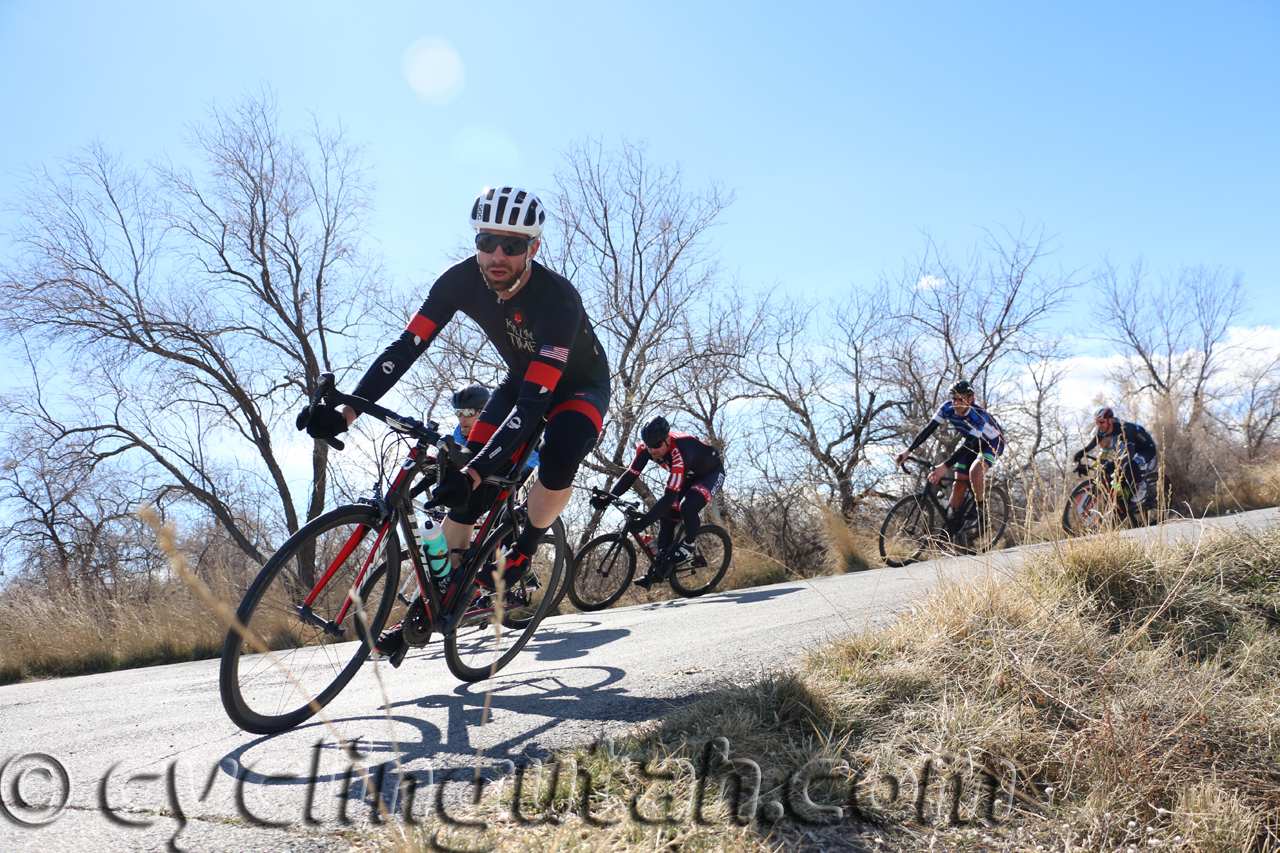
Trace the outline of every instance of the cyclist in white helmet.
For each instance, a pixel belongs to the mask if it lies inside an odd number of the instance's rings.
[[[528,519],[506,556],[505,580],[510,583],[523,577],[543,535],[567,505],[577,468],[598,439],[609,400],[609,368],[605,353],[572,283],[535,261],[547,213],[533,192],[509,186],[486,189],[474,200],[469,217],[475,233],[476,253],[440,275],[405,331],[375,361],[352,393],[374,402],[394,386],[458,311],[468,316],[481,328],[507,365],[508,373],[490,395],[468,437],[461,469],[447,472],[433,494],[433,500],[451,508],[443,530],[451,552],[466,547],[480,513],[491,505],[496,495],[480,484],[484,477],[511,467],[544,415],[547,419],[539,461],[539,475],[527,501]],[[311,435],[324,438],[345,430],[358,414],[346,407],[328,415],[320,411],[311,418]],[[396,625],[377,641],[377,649],[397,665],[404,655],[403,631]],[[482,573],[479,583],[493,588],[497,579]]]

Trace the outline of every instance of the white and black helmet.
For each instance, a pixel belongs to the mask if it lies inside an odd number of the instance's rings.
[[[535,238],[540,236],[546,216],[545,208],[534,194],[518,187],[486,188],[478,197],[473,205],[470,216],[471,225],[477,231],[488,228],[509,231]]]

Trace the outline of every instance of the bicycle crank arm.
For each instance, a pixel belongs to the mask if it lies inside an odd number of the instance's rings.
[[[336,623],[331,620],[326,620],[322,619],[315,614],[310,605],[300,605],[296,608],[302,620],[319,628],[327,635],[342,636],[346,634],[346,629],[338,627]]]

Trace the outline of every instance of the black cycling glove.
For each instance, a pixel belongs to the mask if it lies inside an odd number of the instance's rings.
[[[1078,463],[1075,467],[1074,471],[1077,476],[1084,476],[1087,474],[1088,470],[1087,466],[1082,463]]]
[[[594,510],[605,510],[611,501],[610,496],[601,494],[590,497],[589,504]]]
[[[643,518],[635,518],[627,521],[624,527],[624,532],[631,534],[637,534],[644,530],[648,525]]]
[[[334,408],[327,406],[319,406],[313,411],[310,405],[306,405],[299,413],[296,419],[296,426],[298,430],[305,430],[309,436],[318,440],[332,439],[348,430],[346,418]]]
[[[473,489],[471,477],[460,470],[452,468],[447,468],[432,494],[431,505],[442,505],[452,509],[456,509],[466,506],[471,497]]]

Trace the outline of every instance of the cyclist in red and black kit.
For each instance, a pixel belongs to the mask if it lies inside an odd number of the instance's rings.
[[[483,477],[504,472],[520,454],[542,418],[547,418],[539,464],[539,476],[527,500],[527,521],[505,557],[504,581],[511,583],[523,577],[540,540],[568,503],[577,469],[598,438],[610,398],[609,369],[605,353],[572,282],[534,261],[547,213],[534,194],[516,187],[488,188],[474,202],[470,215],[477,253],[447,270],[437,279],[404,333],[377,358],[352,394],[375,402],[394,386],[458,311],[473,319],[507,364],[508,372],[491,395],[468,437],[461,465],[447,471],[433,493],[433,502],[450,508],[443,533],[456,565],[468,543],[475,523],[496,497],[491,487],[480,488]],[[312,417],[313,435],[325,438],[326,425],[343,432],[358,415],[345,406],[331,417]],[[380,637],[376,647],[396,664],[403,655],[403,633],[397,625]],[[491,589],[497,584],[490,571],[477,580]]]
[[[700,525],[700,512],[720,490],[724,480],[724,467],[720,454],[714,447],[689,434],[671,430],[666,418],[658,416],[644,427],[634,461],[609,492],[616,497],[623,494],[634,484],[651,458],[670,473],[665,492],[644,516],[627,524],[626,532],[637,533],[660,519],[657,547],[660,554],[671,544],[678,522],[684,521],[684,540],[663,571],[676,567],[692,558]],[[647,588],[665,577],[654,575],[660,568],[655,566],[635,584]],[[598,510],[606,507],[610,499],[600,496],[591,498],[590,504]]]

